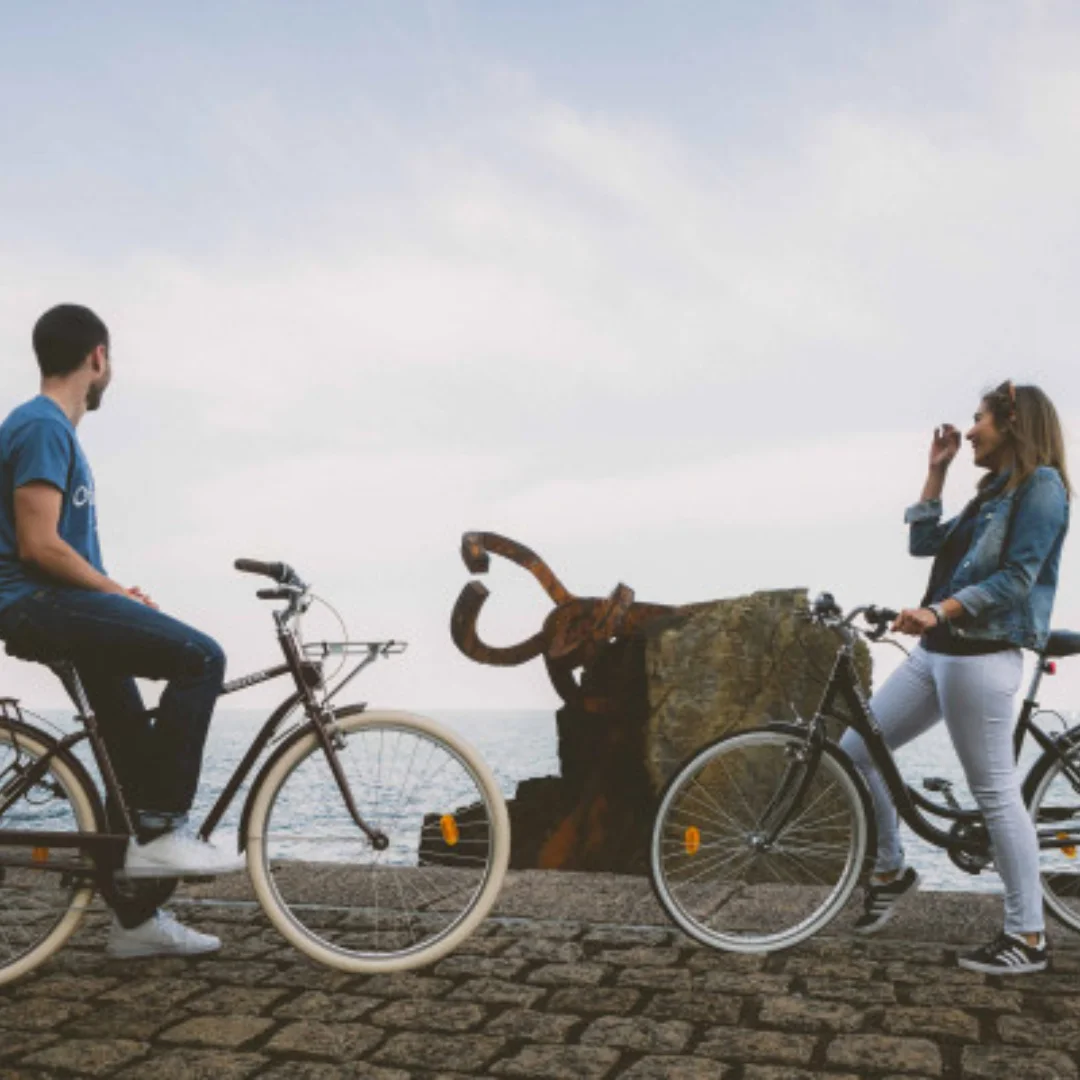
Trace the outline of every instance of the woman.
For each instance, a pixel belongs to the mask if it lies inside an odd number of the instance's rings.
[[[959,958],[960,967],[993,974],[1042,971],[1047,965],[1036,831],[1022,799],[1013,750],[1014,700],[1022,675],[1021,648],[1038,649],[1047,638],[1063,543],[1068,527],[1070,491],[1062,430],[1052,402],[1037,386],[1015,386],[1010,380],[984,397],[967,434],[976,465],[987,470],[973,499],[959,516],[942,524],[940,500],[947,472],[960,447],[960,433],[947,423],[935,431],[921,500],[906,512],[912,555],[935,557],[922,607],[902,610],[892,630],[921,637],[908,659],[873,696],[870,707],[891,748],[902,746],[944,718],[972,792],[986,820],[997,868],[1005,887],[1005,930],[994,941]],[[895,806],[860,737],[850,730],[841,742],[869,783],[878,825],[877,864],[855,930],[871,934],[887,923],[900,899],[914,892],[920,877],[905,865]]]

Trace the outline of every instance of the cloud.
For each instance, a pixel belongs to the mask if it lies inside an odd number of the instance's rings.
[[[1039,380],[1072,413],[1080,386],[1074,363],[1080,151],[1074,138],[1080,83],[1071,69],[1076,27],[1055,8],[998,28],[955,9],[926,32],[911,31],[824,73],[797,55],[787,83],[752,84],[722,136],[686,124],[681,104],[662,97],[640,109],[526,63],[509,44],[500,56],[439,54],[451,89],[424,108],[357,79],[333,101],[259,79],[205,80],[182,119],[159,186],[100,171],[67,188],[60,171],[40,204],[25,182],[7,226],[19,240],[0,254],[0,392],[12,402],[32,388],[27,329],[40,310],[63,295],[99,307],[114,329],[118,374],[107,407],[82,429],[97,472],[110,566],[162,593],[172,609],[219,635],[240,667],[263,660],[272,642],[230,560],[241,553],[292,559],[367,629],[415,639],[408,661],[377,677],[385,694],[430,704],[548,700],[541,675],[484,671],[456,656],[445,632],[451,602],[466,576],[455,551],[464,528],[499,528],[541,549],[573,588],[600,595],[624,578],[645,598],[673,602],[800,582],[896,603],[917,597],[927,567],[906,559],[899,515],[919,487],[926,432],[946,416],[962,424],[982,386],[1006,375]],[[492,636],[531,632],[544,602],[503,567],[490,613]],[[1080,623],[1066,575],[1060,617]],[[966,43],[994,63],[956,65]],[[57,227],[81,206],[87,232]],[[933,91],[913,86],[910,73],[920,60]],[[969,469],[954,479],[957,502],[975,478]],[[149,169],[132,142],[124,163]],[[72,131],[72,153],[92,149]]]

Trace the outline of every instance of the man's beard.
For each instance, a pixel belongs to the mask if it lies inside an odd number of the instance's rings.
[[[85,401],[87,411],[95,411],[99,408],[108,384],[101,384],[93,383],[88,386]]]

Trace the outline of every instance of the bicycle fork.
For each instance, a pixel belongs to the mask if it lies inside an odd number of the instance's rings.
[[[356,805],[346,776],[342,767],[338,751],[344,747],[344,740],[333,725],[324,723],[321,716],[314,725],[332,774],[347,809],[353,821],[369,840],[376,851],[386,850],[389,845],[389,838],[380,830],[371,828],[363,819]]]
[[[774,793],[762,814],[758,830],[750,839],[750,845],[757,851],[768,851],[796,812],[814,779],[824,749],[825,735],[823,725],[816,720],[811,724],[804,745],[791,747],[790,754],[792,758],[787,765]]]

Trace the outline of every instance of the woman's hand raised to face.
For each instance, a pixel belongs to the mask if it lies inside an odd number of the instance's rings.
[[[935,429],[929,455],[929,465],[931,469],[943,470],[948,468],[958,452],[961,444],[961,435],[958,429],[952,425],[946,423]]]

